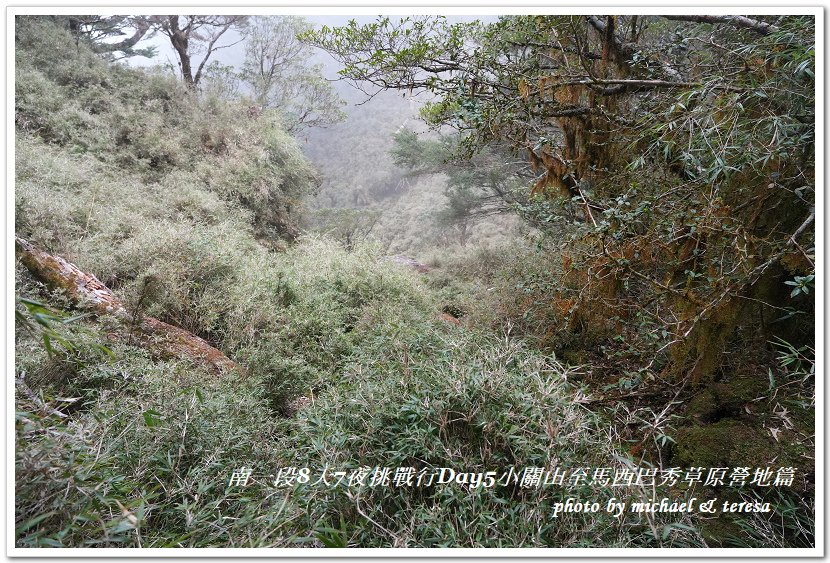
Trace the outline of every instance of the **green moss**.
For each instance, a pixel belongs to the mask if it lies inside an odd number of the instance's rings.
[[[789,418],[794,425],[795,430],[803,434],[808,435],[813,434],[815,430],[815,419],[816,411],[810,403],[800,400],[791,399],[780,402],[782,406],[787,409],[787,414]]]
[[[714,375],[722,365],[725,350],[737,327],[746,305],[738,299],[730,299],[713,308],[707,317],[697,322],[689,337],[675,345],[670,353],[672,361],[665,374],[674,378],[682,378],[688,374],[694,386],[710,383]],[[687,318],[695,317],[699,314],[694,303],[688,302],[677,304]]]
[[[715,422],[727,417],[733,417],[741,415],[745,404],[763,395],[767,389],[767,382],[757,377],[734,377],[727,381],[717,382],[708,386],[689,402],[687,413],[692,419],[698,422],[708,423]]]
[[[736,376],[711,384],[690,400],[685,415],[694,423],[678,432],[673,464],[685,466],[786,466],[805,467],[812,464],[805,456],[813,450],[804,438],[812,433],[814,425],[814,413],[807,402],[787,399],[786,392],[779,393],[774,400],[758,400],[770,395],[769,381],[758,375]]]
[[[677,445],[672,460],[672,464],[687,467],[698,466],[709,467],[763,466],[770,465],[775,458],[777,463],[781,464],[781,450],[764,428],[751,426],[741,421],[732,419],[725,419],[710,425],[685,428],[680,430],[677,437]]]
[[[560,352],[563,358],[568,364],[573,365],[584,365],[588,362],[589,356],[588,352],[584,350],[574,349],[569,349],[564,350]]]

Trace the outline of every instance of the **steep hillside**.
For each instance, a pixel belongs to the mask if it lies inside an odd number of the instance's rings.
[[[601,521],[601,516],[570,517],[566,526],[550,527],[543,507],[557,495],[499,489],[470,494],[462,488],[390,492],[369,489],[357,505],[346,490],[296,483],[288,489],[269,485],[279,467],[303,467],[312,471],[398,465],[483,468],[545,464],[552,447],[561,462],[612,459],[614,448],[567,380],[568,368],[486,330],[461,329],[438,318],[441,299],[417,275],[381,258],[378,247],[362,245],[349,252],[330,241],[305,238],[288,248],[299,198],[313,189],[315,176],[294,143],[267,114],[251,116],[245,107],[195,95],[170,77],[103,62],[44,18],[21,18],[16,27],[16,230],[18,235],[98,277],[123,300],[137,319],[149,314],[204,338],[246,369],[244,377],[234,373],[221,378],[179,358],[155,358],[132,337],[117,337],[108,315],[72,317],[68,301],[36,280],[19,261],[16,268],[17,322],[16,514],[18,546],[295,546],[310,542],[319,545],[571,545]],[[638,528],[603,526],[608,543],[651,541]],[[234,469],[253,469],[251,488],[228,487]],[[506,501],[513,504],[508,527],[496,530],[489,525]],[[67,54],[59,64],[53,59],[55,51]],[[417,513],[423,525],[409,526]]]
[[[20,547],[806,547],[815,543],[815,351],[810,340],[815,276],[805,274],[816,252],[797,243],[806,226],[781,243],[773,261],[758,265],[749,245],[773,252],[729,219],[727,204],[714,200],[703,218],[677,193],[703,194],[649,160],[644,169],[587,167],[590,174],[618,174],[595,184],[565,175],[567,195],[552,194],[552,136],[538,141],[539,162],[516,159],[510,183],[533,192],[507,213],[483,219],[462,236],[435,221],[447,201],[445,166],[425,171],[396,169],[392,134],[414,116],[408,99],[385,92],[334,127],[290,135],[276,110],[252,106],[249,99],[188,86],[160,68],[135,68],[109,60],[63,16],[23,16],[15,20],[15,232],[21,241],[15,261],[15,546]],[[706,350],[682,349],[696,360],[683,379],[673,379],[667,349],[679,340],[670,331],[689,319],[712,330],[698,337],[720,347],[704,380],[691,381]],[[738,309],[716,300],[705,325],[680,305],[737,276],[760,274],[781,259]],[[489,135],[499,131],[480,110],[481,91],[467,99],[463,83],[447,92],[458,99],[431,105],[426,116],[478,124]],[[772,511],[709,514],[649,507],[709,499],[772,504]],[[740,477],[751,467],[794,479],[789,485],[702,483],[704,471],[728,469]],[[215,365],[142,329],[146,323],[164,323],[227,360]],[[67,291],[26,258],[40,250],[46,267],[72,273],[85,291]],[[535,19],[507,18],[486,25],[515,26],[516,38],[542,24],[573,30],[554,16]],[[698,266],[703,256],[737,251],[734,272]],[[83,296],[110,294],[123,306],[116,315],[84,302]],[[632,190],[632,199],[609,196],[617,178]],[[790,207],[803,215],[810,196],[804,187]],[[416,270],[388,255],[407,252],[422,262]],[[484,164],[481,170],[498,189],[502,179]],[[635,207],[635,190],[655,191]],[[730,228],[746,235],[735,251]],[[781,297],[768,307],[753,295]],[[508,152],[487,152],[488,166]],[[520,103],[532,97],[522,81]],[[500,42],[501,29],[482,28]]]

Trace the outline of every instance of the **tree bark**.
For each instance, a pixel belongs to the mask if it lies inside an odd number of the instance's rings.
[[[195,85],[191,67],[191,62],[189,50],[189,34],[179,27],[178,20],[179,16],[168,16],[166,31],[171,41],[171,43],[179,58],[182,75],[184,80],[189,87],[194,88]]]
[[[159,357],[186,359],[209,368],[219,376],[241,368],[221,352],[199,337],[185,330],[148,316],[131,314],[121,300],[108,288],[93,275],[85,272],[63,258],[40,250],[24,239],[16,236],[16,254],[23,265],[38,279],[52,289],[63,289],[70,300],[79,308],[90,310],[100,315],[111,315],[120,321],[125,333],[129,333],[143,346]]]

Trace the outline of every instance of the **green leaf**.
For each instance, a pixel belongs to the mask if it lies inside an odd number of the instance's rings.
[[[316,531],[315,537],[328,548],[344,548],[348,547],[347,543],[341,531],[330,527],[319,527]]]
[[[47,518],[57,513],[55,511],[51,511],[46,513],[39,515],[24,522],[16,527],[16,534],[19,535],[31,528],[35,526]]]
[[[149,428],[153,428],[159,425],[161,421],[162,415],[157,411],[153,409],[146,410],[142,413],[145,423]]]
[[[51,338],[45,331],[42,335],[42,340],[45,347],[49,356],[56,354],[54,350],[51,343]]]

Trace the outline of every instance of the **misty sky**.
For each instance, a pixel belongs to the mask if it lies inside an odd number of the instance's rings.
[[[157,54],[152,60],[144,57],[133,57],[127,61],[130,65],[137,66],[170,65],[178,72],[178,59],[166,37],[159,34],[150,39],[139,42],[138,47],[156,46]],[[357,15],[318,15],[301,16],[312,22],[317,29],[323,25],[334,26],[344,25],[353,19],[360,23],[369,23],[375,20],[377,16]],[[215,52],[210,61],[217,61],[222,64],[240,68],[244,60],[244,44],[240,44]],[[323,63],[326,78],[333,79],[337,78],[338,63],[323,50],[317,49],[319,59],[314,62]],[[469,21],[476,19],[484,21],[495,21],[497,16],[487,15],[481,16],[447,16],[448,22]],[[227,45],[239,40],[239,34],[231,30],[225,35],[221,44]]]

